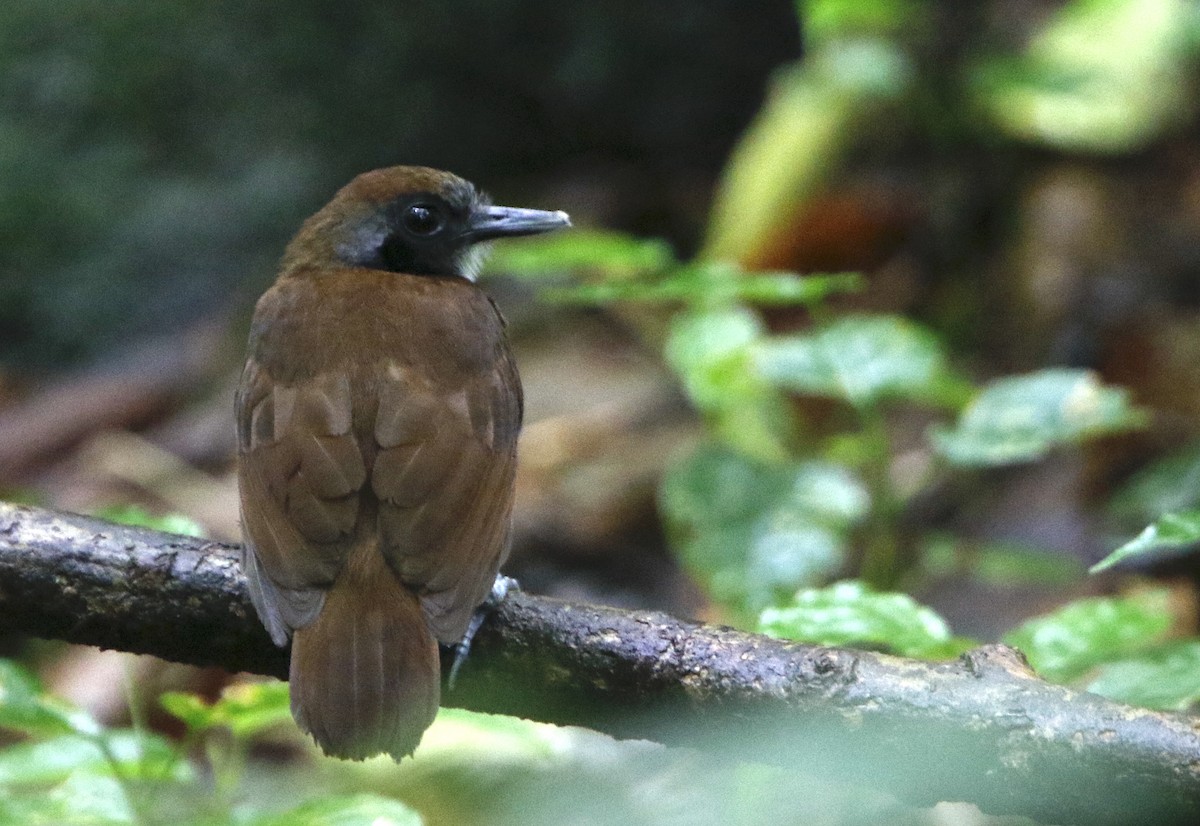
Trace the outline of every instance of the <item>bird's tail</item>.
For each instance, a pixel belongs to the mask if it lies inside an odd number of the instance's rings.
[[[290,669],[291,709],[299,727],[309,733],[327,755],[348,759],[364,759],[385,752],[397,760],[412,753],[435,716],[440,700],[440,666],[437,646],[416,596],[397,579],[375,547],[361,546],[352,551],[346,565],[326,597],[324,605],[313,623],[294,632]]]

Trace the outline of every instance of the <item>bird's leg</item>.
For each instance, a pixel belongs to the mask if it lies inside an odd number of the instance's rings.
[[[473,639],[489,614],[502,603],[510,591],[519,589],[519,583],[514,579],[497,573],[488,597],[473,613],[465,633],[456,647],[454,659],[448,676],[448,688],[453,689],[459,671],[468,656]]]

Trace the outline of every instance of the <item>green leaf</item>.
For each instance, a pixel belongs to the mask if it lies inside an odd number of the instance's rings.
[[[23,822],[54,824],[77,824],[91,826],[116,826],[120,824],[134,824],[138,821],[122,786],[115,778],[84,769],[73,773],[63,782],[51,789],[37,800],[31,811],[27,809]]]
[[[1157,551],[1166,548],[1177,548],[1195,544],[1200,541],[1200,509],[1181,513],[1165,513],[1154,523],[1146,528],[1135,538],[1124,544],[1089,569],[1089,573],[1097,573],[1129,559],[1140,557],[1155,556]]]
[[[64,734],[98,735],[102,728],[91,716],[44,692],[35,677],[12,661],[0,659],[0,727],[32,735],[49,736]]]
[[[1108,510],[1117,518],[1127,523],[1145,524],[1165,513],[1186,511],[1200,508],[1200,443],[1193,443],[1144,468],[1130,478],[1110,500]]]
[[[1111,153],[1132,151],[1183,124],[1195,109],[1191,89],[1196,55],[1196,18],[1192,4],[1183,0],[1089,0],[1064,4],[1032,40],[1022,58],[997,60],[985,65],[974,79],[978,102],[1000,129],[1019,139],[1066,150]]]
[[[749,367],[752,346],[764,333],[763,324],[753,312],[740,306],[725,309],[679,313],[673,318],[665,349],[666,360],[680,378],[689,397],[719,436],[740,449],[762,458],[781,458],[787,454],[785,444],[793,430],[791,415],[783,396],[768,386]]]
[[[979,467],[1007,465],[1037,460],[1055,447],[1100,435],[1126,431],[1142,426],[1145,414],[1130,406],[1125,390],[1103,386],[1094,373],[1085,370],[1050,369],[1026,375],[1002,378],[988,384],[965,409],[954,428],[934,428],[933,435],[935,446],[942,455],[954,464]]]
[[[63,781],[71,775],[84,770],[101,774],[111,774],[114,762],[126,778],[149,777],[182,781],[192,778],[190,765],[179,759],[173,746],[159,735],[129,730],[107,731],[98,737],[87,737],[70,734],[39,741],[28,741],[9,745],[0,750],[0,787],[49,784]]]
[[[774,385],[802,393],[838,398],[860,408],[871,406],[887,398],[904,399],[939,405],[957,406],[965,401],[968,385],[948,371],[941,345],[933,334],[913,322],[894,316],[846,316],[812,334],[768,338],[755,347],[755,364],[760,374]]]
[[[893,38],[903,27],[922,11],[918,5],[906,0],[801,0],[802,14],[806,42],[815,45],[848,38],[879,37]]]
[[[621,301],[654,302],[677,302],[715,306],[739,302],[772,306],[811,305],[838,293],[858,290],[862,285],[861,277],[854,273],[802,276],[787,272],[751,274],[725,262],[704,262],[670,269],[659,277],[619,280],[546,290],[542,294],[545,299],[568,303],[603,304]]]
[[[1194,638],[1165,643],[1135,657],[1101,665],[1096,676],[1087,686],[1087,690],[1121,702],[1154,709],[1182,711],[1190,709],[1200,700],[1200,640]]]
[[[227,727],[238,737],[248,737],[275,726],[290,723],[291,717],[287,682],[273,681],[236,684],[225,689],[217,702],[209,704],[195,695],[179,692],[167,692],[159,699],[164,709],[181,720],[193,731],[200,732],[219,727]]]
[[[1071,681],[1102,663],[1136,654],[1160,640],[1170,629],[1172,621],[1165,590],[1157,590],[1126,597],[1089,598],[1072,602],[1051,614],[1029,620],[1006,635],[1004,641],[1022,650],[1034,668],[1047,679],[1058,682]]]
[[[251,826],[421,826],[422,820],[418,813],[400,801],[372,794],[361,794],[326,797],[306,803],[285,813],[251,821]]]
[[[942,658],[957,656],[975,644],[970,641],[953,637],[947,623],[935,612],[902,593],[878,593],[860,581],[845,581],[820,589],[810,589],[799,591],[787,605],[764,609],[759,618],[758,631],[774,637],[798,640],[825,645],[849,645],[880,644],[903,656]]]
[[[683,564],[717,601],[739,610],[754,612],[798,588],[823,581],[842,565],[849,528],[864,517],[870,501],[862,485],[841,467],[820,463],[766,463],[716,445],[703,446],[667,471],[660,493],[663,511]]]
[[[666,269],[676,262],[669,244],[657,239],[643,239],[619,233],[594,230],[574,230],[566,233],[546,235],[528,239],[518,244],[498,245],[489,258],[487,271],[531,278],[537,278],[581,270],[599,271],[610,277],[619,278]]]
[[[1027,585],[1062,585],[1082,580],[1085,572],[1081,562],[1064,554],[1050,550],[1005,543],[990,543],[979,547],[968,555],[971,565],[970,575],[979,582],[1004,587]]]
[[[919,547],[919,568],[922,576],[938,579],[965,576],[990,586],[1009,587],[1028,585],[1061,585],[1083,581],[1085,570],[1083,564],[1070,556],[1043,548],[1002,541],[980,543],[965,542],[951,534],[936,532],[924,536]]]
[[[794,229],[795,218],[831,175],[835,174],[855,145],[855,133],[861,130],[861,119],[883,102],[899,98],[914,77],[904,53],[883,40],[857,39],[821,51],[820,55],[776,71],[766,101],[732,153],[715,196],[701,259],[751,262],[760,251]]]
[[[146,528],[179,535],[202,538],[206,535],[204,529],[197,523],[188,517],[177,513],[169,513],[161,515],[153,515],[139,505],[116,505],[96,510],[93,514],[102,519],[126,525]]]

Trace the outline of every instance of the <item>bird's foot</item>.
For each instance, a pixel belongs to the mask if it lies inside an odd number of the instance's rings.
[[[473,613],[465,633],[456,647],[454,659],[448,676],[448,687],[453,690],[459,670],[468,656],[473,639],[489,614],[502,603],[510,591],[519,590],[519,585],[515,579],[498,574],[495,579],[490,593],[484,602]]]

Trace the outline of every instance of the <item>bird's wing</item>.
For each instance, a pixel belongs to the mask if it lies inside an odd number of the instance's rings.
[[[433,633],[444,644],[459,641],[475,608],[485,599],[508,548],[517,442],[522,416],[521,388],[511,356],[504,350],[490,372],[474,376],[455,388],[436,387],[411,368],[388,364],[380,381],[375,437],[378,449],[371,473],[371,485],[380,502],[379,525],[383,553],[402,580],[417,592]]]
[[[294,384],[279,383],[251,357],[245,368],[236,399],[239,458],[238,469],[242,519],[247,541],[242,561],[255,607],[275,642],[283,646],[292,630],[309,624],[321,608],[325,593],[345,560],[358,516],[359,492],[366,480],[366,466],[352,430],[352,408],[349,376],[342,372],[324,373]]]

